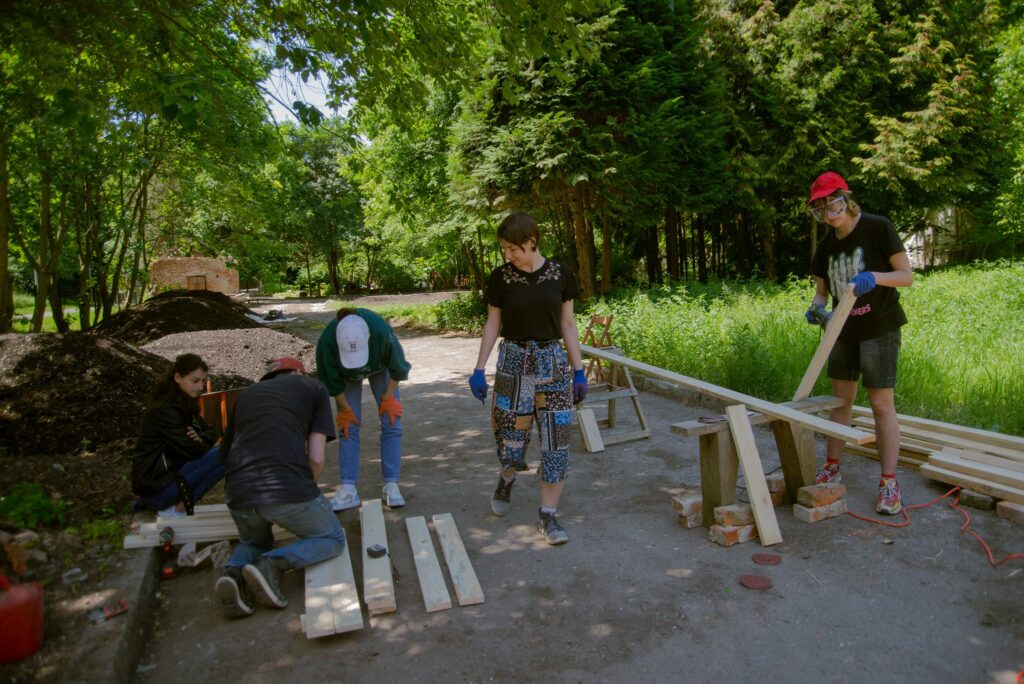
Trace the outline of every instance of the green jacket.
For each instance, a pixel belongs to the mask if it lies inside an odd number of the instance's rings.
[[[336,396],[344,391],[345,383],[363,379],[387,369],[390,378],[399,381],[407,380],[411,366],[405,358],[403,349],[390,326],[381,316],[367,309],[359,308],[354,311],[367,323],[370,332],[368,361],[364,367],[357,369],[347,369],[341,365],[336,336],[336,329],[339,321],[335,319],[322,332],[316,347],[317,377],[325,385],[332,396]]]

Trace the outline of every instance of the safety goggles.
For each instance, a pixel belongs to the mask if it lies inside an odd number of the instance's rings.
[[[846,211],[848,204],[845,196],[841,195],[821,206],[812,206],[809,210],[812,216],[818,221],[823,222],[828,218],[836,218]]]

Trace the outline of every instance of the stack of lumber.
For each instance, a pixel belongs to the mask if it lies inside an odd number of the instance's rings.
[[[960,486],[1017,503],[1024,503],[1024,438],[1016,436],[903,415],[899,415],[901,462],[919,465],[921,473],[930,479]],[[875,425],[869,408],[853,407],[853,425],[873,430]],[[873,448],[846,446],[848,450],[878,458]]]
[[[158,517],[155,523],[145,523],[140,526],[137,534],[126,535],[123,544],[124,549],[155,547],[160,545],[159,535],[162,528],[171,527],[174,531],[173,544],[212,542],[239,538],[237,528],[225,504],[199,505],[195,507],[193,516],[178,516],[166,518]],[[275,540],[289,539],[295,536],[275,525],[274,530]]]

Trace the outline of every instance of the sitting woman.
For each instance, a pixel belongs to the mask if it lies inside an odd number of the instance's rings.
[[[138,507],[157,511],[160,516],[180,516],[192,513],[192,508],[224,475],[224,468],[219,459],[216,432],[200,417],[198,399],[204,389],[209,370],[207,364],[196,354],[183,354],[176,358],[172,367],[155,385],[148,408],[144,414],[133,458],[131,480]]]

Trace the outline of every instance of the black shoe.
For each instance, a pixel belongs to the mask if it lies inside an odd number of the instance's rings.
[[[511,491],[516,479],[506,482],[503,476],[499,474],[498,484],[492,496],[491,503],[492,510],[495,515],[502,517],[507,514],[510,504]]]
[[[215,595],[221,604],[223,615],[230,619],[245,617],[253,614],[254,610],[251,592],[243,579],[241,569],[234,567],[225,567],[215,585]]]
[[[282,559],[270,559],[261,555],[254,563],[245,566],[242,571],[246,582],[260,603],[269,607],[285,608],[288,602],[280,588],[280,576],[283,569],[287,566],[287,562]]]
[[[562,527],[559,523],[555,514],[539,511],[540,520],[538,523],[538,531],[545,536],[547,542],[551,545],[559,545],[567,543],[569,539],[567,532]]]

